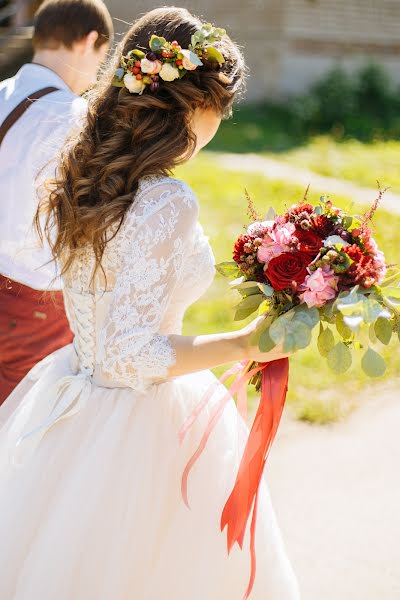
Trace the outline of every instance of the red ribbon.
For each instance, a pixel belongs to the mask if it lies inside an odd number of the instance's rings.
[[[236,377],[228,392],[217,404],[210,416],[208,424],[197,449],[187,464],[182,477],[182,495],[188,507],[187,485],[188,477],[190,471],[206,446],[207,440],[222,414],[224,407],[233,395],[238,394],[243,399],[243,392],[246,388],[247,382],[260,370],[262,378],[260,403],[244,451],[234,486],[221,514],[221,532],[227,526],[227,542],[228,554],[236,542],[242,548],[246,528],[250,515],[252,515],[250,530],[251,571],[248,586],[242,600],[248,599],[254,584],[256,571],[256,563],[255,540],[258,492],[267,457],[278,428],[287,393],[289,366],[288,358],[262,364],[248,371],[241,362],[227,371],[221,379],[226,379],[236,373]],[[201,403],[193,412],[183,426],[180,433],[181,444],[186,434],[213,395],[216,386],[212,386]]]

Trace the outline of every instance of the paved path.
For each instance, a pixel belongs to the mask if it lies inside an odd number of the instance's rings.
[[[294,166],[279,160],[254,154],[235,154],[221,153],[212,156],[214,160],[225,169],[235,171],[243,171],[261,173],[270,178],[284,180],[304,186],[305,190],[310,183],[312,189],[328,193],[332,196],[341,195],[351,197],[356,203],[369,204],[377,197],[377,188],[362,187],[350,181],[323,176],[306,169]],[[389,190],[383,195],[382,206],[389,210],[400,213],[400,195],[394,194]]]
[[[299,579],[303,600],[400,600],[400,380],[383,385],[379,397],[369,397],[366,391],[361,406],[346,421],[330,426],[313,426],[292,420],[286,415],[279,432],[267,466],[267,472],[272,498],[290,557]],[[270,158],[257,155],[219,154],[213,158],[227,170],[264,173],[269,178],[289,181],[335,195],[349,196],[361,204],[369,204],[376,196],[377,190],[359,186],[351,182],[323,176]],[[387,209],[400,213],[400,196],[387,191],[381,204]]]
[[[382,389],[380,397],[365,399],[360,408],[344,422],[321,427],[293,421],[286,417],[279,432],[267,466],[267,471],[272,498],[288,551],[300,582],[303,600],[400,600],[400,379]]]

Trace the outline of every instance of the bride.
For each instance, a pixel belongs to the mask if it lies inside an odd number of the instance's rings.
[[[169,176],[171,168],[195,155],[215,135],[222,117],[227,115],[244,78],[244,63],[238,48],[223,31],[205,26],[182,8],[161,8],[148,13],[131,27],[116,54],[112,72],[105,73],[91,97],[87,125],[64,151],[49,197],[44,229],[55,258],[63,267],[66,304],[75,342],[48,356],[27,375],[0,410],[0,599],[9,600],[241,600],[246,589],[250,567],[247,531],[243,551],[236,545],[228,556],[225,537],[219,526],[221,511],[232,488],[248,432],[231,399],[189,479],[190,511],[181,499],[180,482],[185,464],[196,448],[207,423],[209,408],[201,415],[180,448],[177,432],[215,379],[207,369],[232,361],[251,359],[267,362],[284,356],[277,350],[262,355],[252,341],[258,321],[238,332],[188,337],[180,334],[184,312],[210,285],[214,272],[212,251],[198,222],[199,204],[188,185]],[[298,600],[297,583],[288,562],[264,481],[259,502],[256,545],[257,573],[250,600]]]

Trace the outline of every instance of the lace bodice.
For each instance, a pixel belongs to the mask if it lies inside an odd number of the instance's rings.
[[[127,213],[121,228],[111,242],[107,245],[103,261],[104,276],[99,270],[91,283],[94,264],[93,252],[88,248],[83,248],[70,271],[66,274],[64,291],[67,311],[75,337],[74,343],[77,359],[76,369],[91,375],[97,383],[110,387],[130,387],[143,391],[147,386],[164,379],[175,359],[168,335],[181,332],[182,322],[186,308],[203,294],[212,281],[214,270],[214,261],[211,249],[198,221],[198,203],[191,189],[181,181],[164,176],[144,178],[141,182],[133,204]]]

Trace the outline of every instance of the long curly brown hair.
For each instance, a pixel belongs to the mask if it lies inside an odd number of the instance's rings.
[[[90,244],[95,254],[96,268],[100,266],[106,245],[122,224],[126,212],[134,201],[139,181],[143,176],[168,173],[177,165],[187,160],[194,151],[196,140],[190,126],[191,115],[196,108],[211,108],[224,117],[230,116],[233,98],[242,87],[246,70],[239,47],[226,35],[216,44],[226,60],[221,66],[211,62],[187,74],[180,80],[163,84],[156,93],[146,89],[142,95],[132,94],[125,88],[118,88],[111,85],[114,72],[120,61],[130,50],[147,48],[152,33],[171,41],[176,40],[184,49],[189,46],[191,37],[203,24],[183,8],[167,7],[153,10],[134,23],[123,39],[110,65],[90,94],[87,120],[78,137],[68,143],[60,159],[57,178],[48,185],[45,203],[41,203],[36,218],[36,226],[41,236],[46,236],[55,260],[61,261],[63,274],[69,270],[78,250],[84,245]]]

